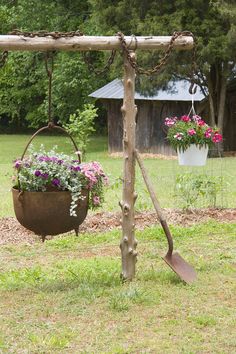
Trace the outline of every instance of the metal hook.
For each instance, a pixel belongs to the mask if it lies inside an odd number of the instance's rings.
[[[194,82],[192,82],[189,88],[189,92],[191,95],[196,94],[197,88],[197,86],[194,87],[195,83],[194,85]]]

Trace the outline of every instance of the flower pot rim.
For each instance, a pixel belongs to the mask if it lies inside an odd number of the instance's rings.
[[[205,149],[209,149],[209,145],[207,144],[198,144],[192,143],[185,148],[181,146],[179,147],[177,147],[177,151],[184,152],[192,146],[194,146],[201,150],[202,148]]]
[[[47,191],[48,190],[44,191],[40,190],[41,191],[29,191],[21,190],[15,186],[11,188],[13,189],[11,190],[13,190],[24,193],[56,193],[60,192],[69,193],[67,192],[72,193],[68,190],[63,190]]]
[[[49,194],[51,193],[52,194],[60,192],[58,193],[64,193],[68,194],[69,193],[71,194],[72,192],[68,190],[63,190],[47,191],[48,190],[44,191],[24,191],[26,190],[21,191],[20,189],[15,186],[11,188],[13,189],[12,190],[16,192],[28,193],[33,194],[33,193],[37,194],[41,193],[46,194],[44,193]],[[86,191],[88,191],[88,189],[84,188],[83,189],[82,187],[81,192]]]

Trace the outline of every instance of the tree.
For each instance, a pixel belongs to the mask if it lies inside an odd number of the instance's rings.
[[[226,92],[230,81],[235,78],[236,39],[236,27],[235,20],[236,6],[234,0],[175,0],[171,1],[157,0],[144,1],[140,0],[87,0],[83,1],[59,0],[48,1],[26,0],[11,1],[3,0],[0,6],[0,25],[2,33],[6,33],[16,27],[24,30],[35,31],[43,29],[49,31],[55,30],[70,31],[80,28],[85,34],[110,35],[122,30],[126,35],[170,35],[173,31],[190,30],[197,37],[197,61],[198,69],[195,76],[195,80],[209,96],[210,116],[210,123],[223,131]],[[7,115],[12,121],[27,122],[36,127],[46,120],[47,78],[44,72],[43,56],[28,53],[20,54],[15,53],[10,55],[8,67],[0,73],[0,93],[2,105],[0,115]],[[55,64],[53,87],[54,112],[57,119],[65,123],[70,115],[89,101],[88,94],[93,90],[107,81],[108,75],[99,78],[84,64],[80,53],[57,53],[55,57]],[[147,78],[138,78],[140,89],[145,93],[150,93],[159,85],[165,83],[172,77],[190,79],[191,67],[191,53],[181,53],[172,53],[169,63],[158,75]],[[138,61],[140,65],[149,67],[155,65],[162,54],[155,52],[138,52]],[[122,74],[121,58],[117,56],[116,65],[109,75],[110,79]],[[101,66],[108,54],[98,53],[90,53],[91,60]],[[11,76],[8,83],[9,72]]]
[[[198,68],[195,78],[196,83],[200,84],[205,92],[204,88],[207,87],[209,95],[210,117],[210,123],[217,126],[222,132],[223,128],[226,92],[230,79],[235,78],[235,73],[233,69],[235,65],[236,51],[235,28],[235,18],[232,14],[232,10],[235,11],[235,6],[234,1],[198,0],[176,0],[169,2],[162,0],[144,2],[140,0],[132,0],[128,2],[124,0],[118,0],[114,1],[110,0],[102,1],[90,0],[93,6],[92,17],[96,12],[96,18],[102,30],[111,33],[121,29],[127,34],[134,33],[140,35],[169,35],[174,31],[189,30],[197,37],[197,64]],[[182,77],[190,79],[190,54],[186,54],[182,53],[178,54],[173,53],[170,63],[166,68],[166,74],[162,72],[161,76],[162,80],[168,79],[171,75],[177,77]],[[138,56],[140,63],[145,63],[149,66],[158,61],[159,56],[155,54],[139,53]],[[152,77],[149,79],[141,79],[141,88],[149,92],[158,85],[158,79]]]
[[[78,109],[77,108],[76,113],[70,115],[69,119],[69,123],[64,125],[64,127],[75,139],[78,147],[82,153],[83,155],[85,152],[88,144],[90,140],[90,135],[95,131],[94,126],[94,120],[97,116],[97,108],[92,104],[85,104],[82,111]]]
[[[11,125],[22,127],[39,127],[47,122],[47,92],[48,80],[45,68],[44,57],[44,53],[16,52],[10,53],[7,62],[0,72],[0,98],[1,102],[0,111],[0,117],[7,117]],[[25,31],[37,31],[41,30],[50,31],[73,31],[79,29],[86,32],[90,31],[88,20],[90,14],[88,1],[75,1],[65,0],[46,1],[26,0],[10,1],[3,0],[0,6],[0,23],[1,33],[5,34],[11,31],[15,28]],[[83,60],[82,54],[77,52],[72,53],[64,52],[54,53],[54,64],[52,91],[53,113],[56,120],[65,123],[69,120],[69,116],[74,113],[86,103],[92,101],[87,95],[96,88],[98,83],[105,84],[106,76],[100,78],[87,67]],[[94,53],[92,58],[101,63],[103,60],[103,56]]]

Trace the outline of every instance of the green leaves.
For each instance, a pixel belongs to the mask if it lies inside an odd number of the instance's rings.
[[[226,182],[223,176],[209,176],[206,174],[200,174],[186,173],[184,174],[180,174],[176,176],[175,187],[175,197],[180,201],[181,205],[184,209],[187,209],[199,206],[199,202],[204,201],[208,207],[217,207],[217,198],[221,192],[225,189]]]
[[[83,108],[83,110],[78,109],[77,108],[76,113],[70,115],[69,119],[69,123],[64,125],[65,129],[76,139],[79,149],[84,153],[86,149],[86,147],[89,141],[89,136],[95,131],[94,126],[94,119],[98,116],[97,113],[97,108],[92,104],[85,104]]]

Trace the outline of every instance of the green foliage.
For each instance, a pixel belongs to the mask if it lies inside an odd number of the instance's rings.
[[[216,207],[217,203],[217,196],[224,190],[225,186],[225,181],[223,177],[219,176],[211,176],[204,174],[197,174],[187,173],[177,175],[175,183],[175,196],[180,202],[183,206],[184,209],[187,209],[198,206],[199,200],[206,200],[208,206],[212,207]]]
[[[220,100],[222,82],[228,84],[235,76],[234,70],[236,54],[236,32],[235,17],[236,7],[233,1],[199,0],[151,1],[145,2],[138,0],[133,0],[128,2],[124,0],[108,1],[99,1],[91,0],[93,10],[91,16],[91,21],[97,21],[100,28],[110,34],[120,30],[127,34],[146,35],[170,35],[175,31],[188,30],[192,32],[196,38],[197,42],[197,71],[195,74],[195,81],[203,88],[206,95],[206,87],[212,96],[215,112],[211,114],[212,125],[217,125],[221,129],[223,128],[219,102]],[[190,79],[191,75],[191,66],[192,56],[190,51],[182,52],[173,51],[168,63],[158,75],[152,75],[149,77],[137,77],[138,89],[144,94],[152,94],[157,88],[162,87],[172,78],[185,78]],[[160,60],[164,53],[157,51],[143,51],[138,53],[137,60],[138,64],[147,68],[154,67]],[[221,102],[225,102],[225,97],[221,96]]]
[[[10,52],[8,61],[0,73],[0,98],[1,102],[0,113],[0,123],[11,125],[14,127],[32,127],[37,128],[43,125],[47,122],[47,104],[48,80],[45,69],[44,60],[44,54],[40,53],[19,52],[13,53]],[[88,34],[93,26],[88,26],[88,20],[90,11],[88,1],[78,2],[64,1],[50,2],[46,1],[26,0],[15,1],[11,2],[3,0],[0,6],[0,24],[1,34],[6,34],[14,28],[18,28],[26,31],[36,31],[40,30],[53,31],[70,31],[80,29]],[[59,121],[64,124],[68,122],[69,116],[74,113],[77,108],[82,108],[84,104],[92,101],[87,97],[92,91],[105,83],[106,75],[101,78],[96,76],[87,66],[84,62],[80,53],[76,52],[60,52],[54,54],[54,67],[52,89],[52,93],[53,113],[55,121]],[[93,53],[93,59],[99,66],[103,64],[103,53]]]
[[[0,25],[1,33],[6,33],[14,28],[30,31],[44,30],[51,31],[68,31],[79,29],[89,35],[112,35],[121,30],[128,35],[168,35],[177,30],[191,30],[197,38],[197,45],[198,53],[197,57],[198,71],[196,79],[202,86],[211,84],[215,102],[219,102],[220,84],[224,77],[235,78],[234,66],[236,54],[236,42],[235,5],[232,1],[214,0],[178,0],[167,2],[161,0],[144,2],[140,0],[105,0],[65,1],[59,0],[55,2],[51,1],[24,0],[14,1],[2,0],[0,7]],[[47,119],[47,77],[44,69],[43,56],[36,53],[15,53],[10,56],[5,68],[1,70],[0,81],[0,98],[1,102],[0,117],[13,126],[26,126],[37,127],[45,123]],[[98,78],[84,63],[79,53],[64,53],[55,53],[55,66],[53,84],[53,100],[55,120],[67,124],[70,114],[74,113],[77,108],[81,109],[84,104],[89,102],[88,94],[112,78],[122,75],[122,60],[117,56],[114,67],[109,74],[105,74],[102,78]],[[169,63],[159,75],[153,75],[149,78],[137,77],[139,90],[146,94],[152,93],[158,87],[165,84],[173,75],[179,77],[189,77],[191,70],[191,52],[172,52]],[[138,53],[138,63],[143,66],[150,67],[156,65],[163,53],[152,51],[143,51]],[[92,52],[89,56],[92,63],[99,68],[103,66],[108,54]],[[216,115],[219,107],[215,104]]]
[[[89,142],[89,138],[91,134],[95,131],[94,126],[94,119],[98,116],[97,112],[97,108],[92,104],[86,104],[83,106],[83,110],[78,109],[77,108],[76,113],[70,115],[69,119],[69,123],[64,125],[64,128],[75,138],[77,143],[80,150],[84,153]]]
[[[1,70],[0,83],[0,98],[1,102],[0,113],[0,117],[5,115],[9,117],[10,123],[20,126],[24,126],[28,124],[31,126],[38,126],[38,121],[45,122],[47,119],[45,111],[40,111],[40,106],[43,102],[45,98],[45,92],[46,90],[43,76],[46,77],[46,73],[42,72],[42,56],[38,53],[16,52],[18,53],[11,53],[5,67]]]

